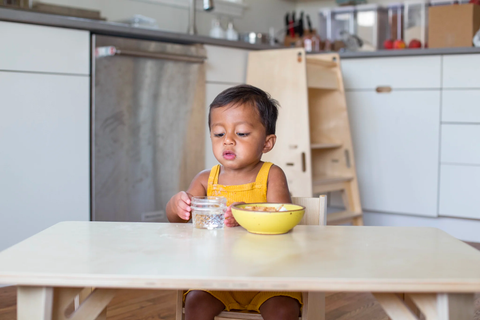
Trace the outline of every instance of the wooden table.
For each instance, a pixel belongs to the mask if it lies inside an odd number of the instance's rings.
[[[435,228],[314,226],[298,226],[288,234],[272,236],[250,234],[240,227],[213,231],[192,228],[192,224],[92,222],[65,222],[56,225],[0,253],[0,283],[18,284],[18,320],[67,319],[64,311],[83,287],[96,287],[95,291],[70,319],[96,319],[114,295],[117,289],[173,289],[200,288],[220,290],[259,290],[320,292],[331,291],[372,291],[392,319],[399,312],[401,319],[417,319],[413,314],[407,315],[402,293],[407,293],[412,307],[420,308],[428,319],[470,319],[473,314],[473,292],[480,292],[480,253],[471,247]]]

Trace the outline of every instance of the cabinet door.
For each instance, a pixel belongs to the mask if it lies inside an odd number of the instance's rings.
[[[81,74],[86,75],[90,74],[90,32],[70,29],[0,21],[0,70],[6,70],[40,72],[74,74]]]
[[[480,166],[441,165],[440,189],[440,201],[439,214],[442,216],[448,216],[475,219],[480,219],[480,212],[478,204],[478,190],[480,190]]]
[[[306,67],[304,50],[296,48],[296,49],[269,50],[250,53],[247,71],[247,83],[258,87],[271,94],[272,98],[277,100],[280,104],[279,113],[276,129],[277,141],[274,149],[263,157],[264,160],[273,162],[284,170],[287,177],[291,195],[312,197],[312,179],[309,124]]]
[[[52,225],[62,221],[88,221],[90,217],[90,141],[89,98],[90,78],[86,76],[75,76],[0,72],[0,173],[0,251]]]
[[[206,68],[206,82],[212,82],[229,83],[236,84],[245,83],[245,77],[248,54],[248,50],[237,49],[206,45],[205,47],[207,55]]]
[[[439,159],[440,92],[436,91],[394,91],[390,93],[362,92],[348,92],[347,97],[354,149],[357,165],[357,170],[362,204],[365,210],[428,216],[437,216],[438,171]]]
[[[439,89],[441,86],[441,56],[418,56],[416,57],[395,57],[368,59],[369,58],[347,59],[342,60],[342,69],[345,86],[346,89],[374,89],[378,87],[387,86],[397,89],[422,89],[431,88]]]
[[[461,88],[463,89],[468,88],[480,88],[480,79],[479,75],[480,67],[480,54],[462,54],[458,55],[443,55],[443,88]]]
[[[441,160],[442,164],[460,164],[480,166],[480,124],[443,124],[441,134]]]

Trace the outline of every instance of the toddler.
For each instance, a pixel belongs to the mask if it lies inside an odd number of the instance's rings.
[[[208,121],[214,156],[220,164],[199,173],[194,179],[186,192],[182,191],[173,196],[168,203],[166,208],[168,220],[172,222],[188,222],[191,217],[191,196],[222,196],[227,198],[227,209],[225,215],[225,226],[230,227],[238,226],[231,212],[231,205],[240,202],[252,203],[263,202],[292,203],[285,175],[281,168],[271,163],[261,161],[262,154],[269,152],[274,147],[276,140],[275,129],[278,113],[277,102],[261,89],[248,85],[240,85],[228,89],[219,94],[211,104]],[[200,319],[211,320],[223,310],[255,311],[260,313],[265,320],[298,319],[302,302],[301,293],[293,292],[212,291],[190,290],[185,294],[185,320]]]

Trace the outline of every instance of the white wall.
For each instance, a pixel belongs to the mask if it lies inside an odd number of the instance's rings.
[[[186,32],[188,25],[188,10],[177,6],[164,4],[154,4],[131,0],[45,0],[44,2],[55,4],[87,9],[100,10],[103,17],[110,21],[117,21],[124,20],[130,17],[134,14],[141,14],[156,19],[160,29],[175,32]],[[261,32],[268,32],[269,28],[272,27],[279,29],[283,27],[284,16],[286,12],[294,10],[295,6],[294,2],[283,0],[243,0],[247,7],[242,18],[233,18],[234,25],[239,32],[244,33],[252,31]],[[210,12],[197,11],[197,27],[199,34],[206,35],[209,33],[212,18],[217,17],[216,11]],[[225,28],[229,18],[225,16],[221,16],[221,21]]]

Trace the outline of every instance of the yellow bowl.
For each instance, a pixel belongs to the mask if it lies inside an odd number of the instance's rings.
[[[252,203],[248,204],[240,204],[231,207],[232,213],[236,221],[249,232],[257,234],[282,234],[288,232],[300,222],[305,212],[305,207],[294,204],[283,204],[287,211],[270,212],[268,211],[256,211],[244,209],[244,207],[249,206],[272,207],[278,207],[281,203]]]

